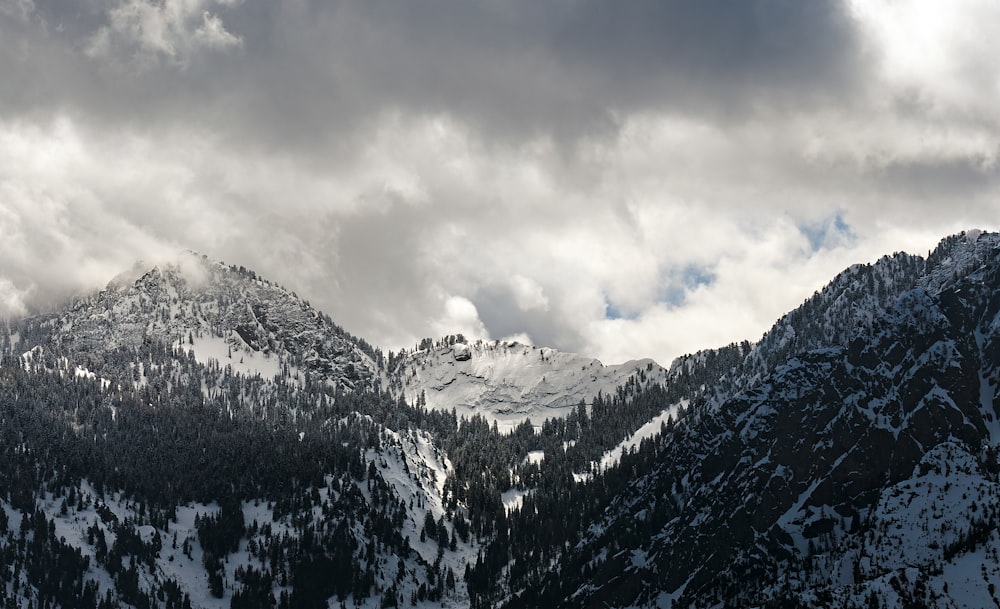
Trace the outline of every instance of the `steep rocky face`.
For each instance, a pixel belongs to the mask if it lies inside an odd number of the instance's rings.
[[[997,546],[996,447],[1000,439],[1000,252],[995,234],[946,240],[930,259],[927,272],[899,275],[903,285],[910,285],[883,314],[852,313],[867,321],[841,333],[805,332],[829,327],[824,320],[852,310],[840,300],[861,277],[856,269],[835,279],[833,291],[813,297],[832,306],[817,309],[813,303],[786,317],[774,329],[797,338],[783,343],[769,336],[729,375],[744,379],[771,357],[760,345],[808,345],[728,399],[706,400],[634,461],[624,460],[622,467],[645,472],[620,493],[562,564],[559,574],[541,580],[542,598],[563,600],[567,606],[637,605],[744,606],[764,603],[825,606],[834,597],[861,607],[873,593],[879,603],[932,602],[927,582],[956,565],[977,544],[967,542],[972,529],[982,544]],[[905,486],[963,533],[952,536],[917,535],[921,518],[901,517],[902,503],[894,499]],[[962,503],[946,505],[947,491],[920,481],[942,468],[956,478],[952,484],[975,489],[980,520],[961,513]],[[986,580],[978,578],[969,594],[989,597]],[[998,560],[986,548],[984,568],[995,574]],[[904,259],[903,268],[916,269],[922,266]]]
[[[247,270],[218,263],[189,252],[168,263],[156,266],[140,264],[112,280],[106,289],[90,297],[80,299],[64,311],[30,320],[18,340],[24,351],[37,346],[52,347],[81,366],[100,374],[106,362],[102,355],[120,349],[136,349],[154,342],[171,345],[185,356],[189,352],[205,364],[211,358],[247,373],[260,372],[266,378],[292,366],[348,389],[373,387],[377,376],[377,351],[349,334],[297,296]],[[120,376],[124,371],[107,370],[105,374]]]
[[[591,404],[597,395],[612,395],[617,388],[632,380],[643,385],[666,382],[668,372],[650,359],[633,361],[618,365],[606,365],[595,359],[551,349],[505,341],[476,341],[472,343],[445,340],[416,351],[403,353],[394,361],[384,383],[388,390],[401,395],[409,402],[419,401],[430,409],[451,410],[466,416],[480,415],[507,432],[526,419],[538,427],[548,418],[564,417],[581,403]]]

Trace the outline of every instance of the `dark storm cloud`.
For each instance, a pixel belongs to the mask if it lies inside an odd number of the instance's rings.
[[[755,335],[841,268],[914,243],[922,251],[945,232],[995,222],[998,103],[982,83],[998,56],[987,43],[1000,35],[968,36],[998,22],[985,7],[949,5],[942,20],[919,2],[668,1],[398,0],[0,0],[0,316],[99,286],[138,258],[158,259],[184,247],[254,269],[310,299],[351,331],[386,347],[412,346],[420,337],[458,332],[495,338],[511,335],[616,361],[653,354],[664,361],[681,352]],[[809,234],[836,211],[853,239]],[[701,276],[671,271],[698,268]]]
[[[346,136],[381,112],[446,113],[495,136],[516,137],[546,132],[571,138],[612,127],[622,113],[649,110],[709,112],[739,118],[759,107],[803,103],[811,98],[849,95],[858,67],[858,44],[854,26],[841,2],[717,1],[666,2],[437,0],[406,2],[381,0],[324,2],[248,0],[240,3],[198,2],[184,21],[166,23],[167,43],[173,42],[172,56],[145,42],[161,43],[150,26],[138,33],[114,27],[124,5],[168,18],[148,8],[169,6],[141,1],[64,3],[45,0],[36,3],[26,25],[3,25],[5,51],[20,45],[20,59],[0,68],[7,84],[0,91],[4,112],[75,111],[106,120],[153,124],[180,121],[265,145],[307,149],[349,143]],[[204,12],[241,44],[225,48],[194,47]]]
[[[564,17],[554,46],[564,64],[590,71],[594,80],[605,84],[607,97],[629,106],[655,104],[662,98],[735,109],[741,104],[790,96],[791,100],[817,92],[830,97],[851,84],[858,67],[858,37],[842,2],[755,1],[659,2],[651,0],[622,3],[588,1],[575,5]]]
[[[946,198],[965,199],[995,193],[1000,183],[1000,167],[986,158],[929,158],[897,160],[873,172],[872,181],[881,183],[896,192],[904,193],[916,200],[927,198]]]
[[[668,2],[645,0],[624,3],[590,0],[579,2],[437,2],[409,4],[402,11],[397,3],[379,1],[346,5],[347,20],[360,23],[341,38],[341,50],[362,49],[356,60],[391,99],[408,100],[431,111],[455,111],[474,122],[486,122],[499,132],[549,129],[572,135],[608,126],[616,113],[663,110],[745,116],[761,106],[798,104],[816,96],[827,99],[849,95],[859,70],[859,46],[854,25],[840,2]],[[355,34],[374,31],[382,35],[363,39]]]

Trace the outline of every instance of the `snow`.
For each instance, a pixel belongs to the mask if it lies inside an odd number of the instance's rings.
[[[297,296],[244,270],[237,270],[188,252],[154,266],[143,262],[111,281],[105,290],[74,302],[73,306],[52,315],[44,322],[54,329],[52,343],[74,345],[74,352],[140,348],[154,338],[171,343],[180,359],[192,353],[199,364],[216,365],[234,374],[250,377],[259,375],[266,381],[282,374],[303,384],[305,374],[288,363],[295,360],[305,369],[325,371],[328,382],[349,390],[371,385],[376,379],[376,364],[352,338]],[[24,360],[29,364],[40,360],[33,351]],[[141,375],[134,379],[141,387],[146,379]],[[85,362],[71,362],[85,368]]]
[[[509,432],[527,419],[537,427],[549,418],[566,416],[580,403],[590,404],[598,394],[611,394],[631,377],[643,373],[647,383],[666,381],[667,371],[651,360],[630,361],[619,365],[607,366],[593,358],[507,341],[478,341],[474,343],[439,347],[409,354],[392,377],[384,378],[384,385],[391,387],[398,383],[406,400],[412,403],[423,393],[428,409],[450,410],[454,407],[459,416],[481,415],[491,423],[496,422],[501,432]],[[469,360],[458,360],[456,349],[469,349]]]
[[[471,351],[470,347],[466,344],[462,343],[458,343],[452,346],[452,350],[453,356],[456,361],[465,361],[471,358]]]
[[[79,366],[76,366],[74,370],[74,376],[78,378],[85,378],[89,380],[96,380],[98,375],[86,369]],[[104,378],[100,378],[101,389],[106,389],[111,386],[111,381]]]
[[[829,578],[834,599],[848,600],[858,606],[866,606],[869,595],[874,594],[884,606],[910,606],[907,598],[915,593],[914,583],[921,580],[925,589],[939,597],[930,607],[988,607],[996,605],[988,587],[1000,582],[1000,534],[994,529],[977,544],[960,543],[960,536],[968,533],[976,521],[1000,508],[1000,484],[992,481],[962,443],[947,441],[930,449],[915,468],[911,477],[884,489],[866,525],[867,532],[862,541],[849,537],[828,556],[817,556],[831,571],[818,570],[818,577]],[[860,580],[855,581],[852,572],[856,570]],[[834,602],[833,607],[847,603]],[[948,557],[949,547],[954,556]]]
[[[637,430],[630,436],[603,455],[599,464],[600,470],[604,471],[620,462],[622,455],[638,448],[642,441],[653,437],[660,433],[663,426],[671,419],[676,420],[679,411],[687,407],[689,400],[684,400],[668,407]]]
[[[981,266],[989,253],[1000,245],[1000,234],[983,232],[977,229],[966,232],[963,238],[955,241],[950,248],[943,252],[944,259],[921,278],[920,285],[934,294],[943,287],[952,283],[956,276],[965,274]]]
[[[825,516],[828,509],[826,506],[821,506],[817,509],[811,506],[804,510],[806,503],[817,489],[825,480],[825,476],[817,476],[805,490],[801,492],[794,504],[784,513],[779,517],[776,524],[790,536],[799,552],[805,555],[808,543],[802,532],[809,523],[814,521],[820,516]],[[850,453],[846,452],[838,456],[829,468],[829,472],[835,471]]]
[[[525,463],[531,463],[536,465],[540,465],[544,460],[545,456],[545,452],[541,450],[536,450],[534,451],[529,451],[525,458]]]
[[[196,515],[203,516],[218,513],[218,505],[188,504],[177,509],[177,522],[169,524],[168,535],[164,535],[163,547],[160,558],[157,562],[157,570],[164,576],[182,582],[187,592],[191,595],[192,605],[206,609],[223,609],[229,606],[229,598],[217,599],[210,594],[207,573],[202,564],[204,554],[198,541],[198,535],[194,523]],[[236,564],[247,564],[247,557],[239,552],[229,555],[228,561],[234,572]],[[181,550],[185,539],[190,539],[191,559],[187,558]],[[177,534],[177,549],[172,548],[173,534]],[[227,580],[233,582],[232,573],[227,573]]]
[[[829,546],[814,556],[819,584],[833,586],[838,597],[862,600],[872,591],[885,600],[902,602],[896,579],[913,582],[918,574],[927,576],[927,589],[948,595],[954,606],[991,606],[996,603],[987,586],[1000,581],[1000,537],[994,530],[977,547],[965,547],[949,558],[945,550],[957,547],[981,514],[995,513],[1000,505],[1000,485],[965,445],[949,441],[929,449],[910,477],[884,489],[875,503],[853,516],[841,516],[813,495],[825,478],[820,475],[798,486],[799,497],[776,522],[792,539],[802,559],[809,544],[803,531],[821,520],[837,520]],[[595,359],[508,341],[443,346],[406,355],[393,376],[384,374],[383,383],[412,402],[423,396],[430,408],[482,415],[506,432],[528,419],[533,425],[591,402],[598,393],[610,394],[632,377],[646,383],[667,381],[666,370],[648,360],[607,367]],[[108,345],[128,344],[147,331],[157,333],[192,327],[173,346],[181,354],[209,366],[229,367],[233,373],[270,379],[300,372],[288,368],[289,353],[272,340],[275,352],[256,351],[247,344],[259,342],[229,329],[214,335],[221,300],[207,303],[197,315],[185,308],[183,284],[164,280],[170,270],[147,277],[167,294],[158,315],[141,314],[141,332],[116,336]],[[418,540],[424,515],[448,516],[442,491],[453,466],[427,433],[380,430],[383,446],[363,454],[408,507],[403,531],[423,561],[435,561],[438,543]],[[192,503],[178,507],[177,519],[160,532],[165,546],[154,568],[143,577],[176,578],[192,595],[196,607],[219,608],[228,606],[232,589],[221,600],[210,597],[194,524],[195,516],[218,510],[218,506]],[[897,314],[909,324],[929,327],[945,322],[932,289],[951,281],[958,271],[981,263],[983,248],[996,246],[997,237],[970,230],[918,287],[901,294]],[[55,521],[56,534],[91,557],[94,551],[86,541],[86,527],[99,519],[96,491],[84,480],[77,488],[89,499],[86,507],[61,513],[61,497],[46,495],[39,506]],[[688,405],[686,400],[670,406],[601,457],[595,472],[609,469]],[[953,341],[941,341],[924,350],[916,361],[890,373],[907,379],[933,365],[960,369],[960,353]],[[836,321],[847,328],[882,315],[881,303],[854,300],[849,289],[831,294],[823,323],[832,323],[828,312],[853,305],[860,312]],[[63,357],[52,362],[42,347],[34,347],[21,355],[28,368],[50,367],[61,376],[98,380],[96,373]],[[997,392],[997,377],[984,367],[979,370],[978,398],[992,445],[1000,440],[1000,423],[992,414]],[[735,419],[741,441],[751,440],[759,431],[761,420],[776,413],[771,404],[761,402]],[[910,420],[893,425],[883,413],[885,402],[852,398],[843,404],[866,414],[876,426],[898,433]],[[809,346],[804,327],[778,323],[764,348]],[[982,321],[973,334],[984,362],[990,357],[1000,317]],[[137,506],[115,491],[99,500],[121,520],[138,520]],[[458,573],[478,555],[475,540],[445,554],[444,563]],[[114,314],[136,316],[150,296],[137,290],[115,304]],[[87,323],[98,329],[105,313],[88,311],[91,317],[63,316],[58,327],[75,334]],[[274,513],[263,500],[243,502],[245,521],[273,522]],[[913,412],[933,402],[961,411],[946,390],[935,384],[921,398]],[[232,584],[237,567],[253,562],[245,539],[225,563],[227,581]],[[501,495],[506,510],[522,507],[529,490],[513,488]],[[626,556],[634,569],[648,568],[653,555],[636,549]],[[106,590],[114,587],[107,573],[95,566],[89,576]],[[767,370],[789,374],[805,364],[795,359]],[[846,270],[840,287],[855,285],[862,266]],[[685,588],[655,598],[656,605],[669,607]],[[1,499],[0,505],[16,529],[22,516]],[[290,516],[273,523],[275,531],[294,533]],[[530,451],[524,462],[543,466],[545,451]],[[674,366],[692,366],[706,357],[702,354],[675,361]],[[139,385],[155,372],[136,362]],[[864,536],[837,536],[860,521]],[[127,291],[148,272],[128,278],[118,289]],[[185,538],[192,541],[192,556],[188,559],[179,549]],[[760,369],[747,366],[745,376],[731,382],[737,387]],[[158,531],[143,524],[136,529],[147,540]],[[462,606],[462,592],[440,605]],[[822,340],[837,342],[845,335],[832,332]],[[588,480],[593,473],[573,473],[574,481]],[[309,318],[310,310],[300,309],[295,323]],[[708,490],[730,472],[723,472],[705,486]],[[828,437],[814,445],[816,451],[831,445]],[[757,467],[769,463],[771,452],[755,461]],[[785,476],[785,467],[777,466],[773,476]],[[405,569],[418,569],[416,559],[410,559]],[[830,468],[831,473],[843,462],[846,452]],[[318,490],[324,500],[332,491],[325,487]],[[361,493],[370,500],[372,492],[362,485]],[[101,523],[110,543],[114,533]],[[362,604],[377,605],[378,595]],[[859,581],[855,581],[853,565],[858,564]],[[710,515],[707,509],[693,524]],[[170,547],[176,534],[178,548]],[[99,379],[105,389],[111,382]]]
[[[131,522],[145,543],[159,533],[163,546],[151,568],[140,564],[140,586],[148,590],[154,583],[174,579],[191,598],[193,609],[225,609],[229,607],[236,582],[235,573],[241,567],[253,566],[259,569],[263,566],[249,550],[251,539],[261,543],[263,533],[242,539],[237,550],[227,555],[223,562],[225,587],[222,599],[211,596],[195,521],[197,516],[218,513],[218,504],[190,503],[176,507],[176,517],[163,531],[142,523],[138,504],[117,491],[99,494],[85,478],[75,489],[85,507],[78,510],[75,502],[62,514],[63,497],[46,494],[38,505],[54,523],[56,536],[91,558],[91,568],[84,579],[98,583],[101,597],[108,590],[115,591],[115,584],[109,573],[96,562],[95,547],[87,542],[87,528],[96,523],[111,547],[116,537],[112,527],[103,521],[98,509],[108,509],[120,523]],[[434,541],[418,541],[427,509],[437,520],[445,515],[442,494],[445,478],[452,464],[433,444],[430,435],[424,432],[395,433],[384,429],[386,440],[383,450],[369,450],[365,458],[375,464],[381,475],[410,507],[403,532],[421,558],[410,557],[404,560],[407,573],[417,573],[437,560],[438,544]],[[242,505],[244,524],[268,525],[275,536],[294,535],[293,514],[277,520],[267,500],[247,500]],[[456,550],[444,552],[442,565],[461,576],[467,564],[475,562],[479,547],[474,539],[467,543],[459,542]],[[469,601],[464,586],[460,586],[438,603],[422,602],[417,607],[468,607]],[[398,557],[379,553],[377,558],[387,581],[393,581]],[[6,512],[11,530],[19,529],[22,514],[0,498],[0,508]],[[396,583],[404,598],[409,598],[418,585],[410,576]],[[347,598],[348,607],[377,607],[382,595],[376,592],[358,604]],[[321,501],[329,500],[331,476],[327,476],[326,484],[318,489]],[[356,536],[365,536],[361,521],[354,523]],[[313,518],[318,522],[324,519],[321,508],[314,508]],[[371,496],[366,484],[357,487],[370,502]],[[190,558],[183,551],[185,540],[189,542]],[[274,594],[276,599],[283,589],[276,584]],[[0,550],[7,539],[0,535]],[[419,502],[405,501],[419,496]]]
[[[524,489],[511,488],[501,494],[501,498],[505,508],[508,512],[520,508],[523,504],[524,497],[528,495],[529,491]]]
[[[216,363],[221,367],[230,366],[233,372],[249,377],[259,375],[265,379],[273,379],[281,374],[281,364],[279,356],[257,352],[247,347],[235,332],[228,332],[226,337],[207,335],[198,337],[192,336],[192,340],[182,339],[175,345],[186,355],[191,354],[200,363],[204,365]]]
[[[877,572],[890,568],[903,557],[910,564],[925,564],[942,559],[943,547],[955,542],[960,531],[967,528],[977,512],[1000,502],[1000,485],[985,479],[975,458],[962,446],[953,442],[947,442],[929,450],[915,469],[913,477],[886,489],[873,515],[872,526],[877,531],[885,531],[869,549],[872,558],[871,569]]]

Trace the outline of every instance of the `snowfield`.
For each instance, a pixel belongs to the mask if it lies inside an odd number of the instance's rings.
[[[382,381],[386,388],[399,387],[408,402],[417,402],[422,394],[428,409],[455,410],[459,416],[481,415],[501,430],[507,432],[526,420],[539,427],[547,418],[564,417],[581,402],[589,405],[598,394],[611,394],[631,377],[642,375],[644,383],[665,382],[668,372],[650,359],[636,360],[617,365],[604,365],[599,360],[557,350],[504,341],[477,341],[468,345],[444,346],[408,354],[400,366]]]

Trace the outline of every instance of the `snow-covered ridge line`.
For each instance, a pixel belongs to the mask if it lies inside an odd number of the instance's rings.
[[[581,402],[589,405],[598,394],[610,395],[634,376],[642,383],[665,382],[668,372],[649,358],[608,366],[593,358],[510,341],[476,341],[471,343],[446,344],[405,354],[383,381],[385,389],[400,392],[407,401],[420,403],[431,409],[450,410],[454,408],[457,414],[466,416],[481,415],[504,431],[509,431],[526,419],[539,426],[547,418],[564,416]]]

